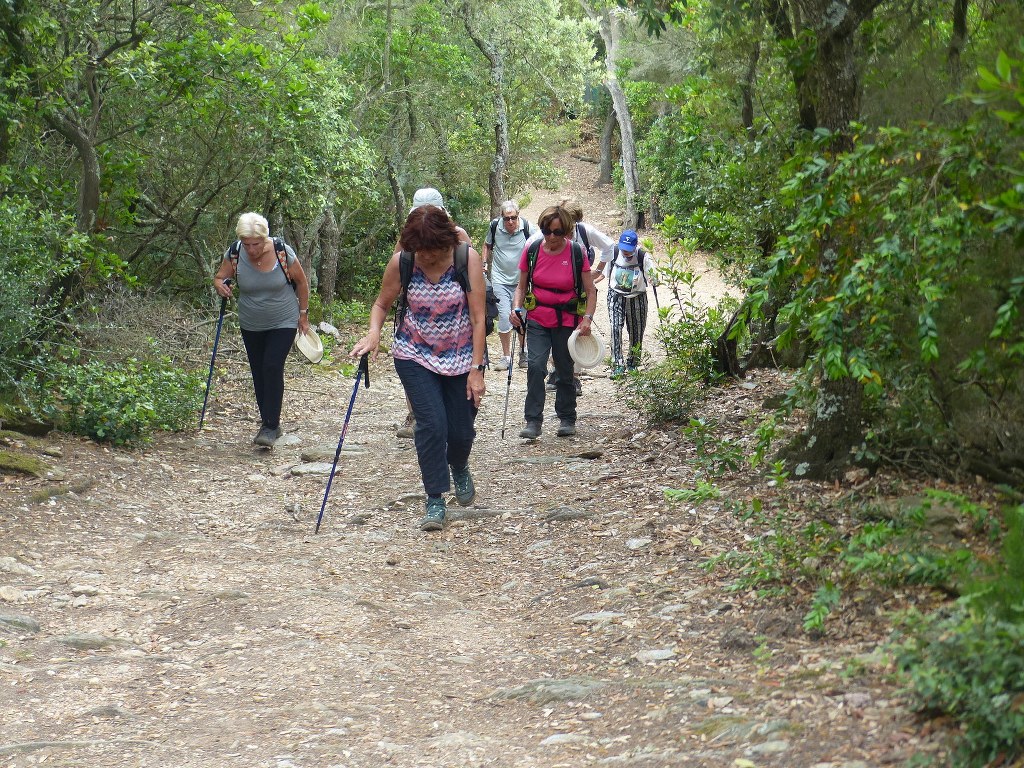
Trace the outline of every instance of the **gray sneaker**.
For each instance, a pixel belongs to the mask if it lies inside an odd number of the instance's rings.
[[[556,433],[558,437],[563,437],[574,436],[576,432],[575,422],[568,419],[561,419],[560,424]]]
[[[519,435],[521,438],[530,439],[537,439],[541,433],[541,423],[536,421],[528,421],[525,426],[521,431]]]
[[[396,436],[399,438],[414,438],[416,420],[414,414],[410,412],[408,413],[404,423],[396,432]]]
[[[263,447],[273,447],[278,438],[282,436],[282,430],[280,427],[276,428],[270,428],[263,424],[253,441],[255,445]]]
[[[518,363],[518,367],[522,369],[526,369],[530,366],[527,358],[525,354],[521,354]]]
[[[443,497],[428,497],[426,501],[426,513],[420,522],[419,528],[424,531],[439,531],[443,529],[446,512],[446,505]]]
[[[468,465],[459,471],[452,466],[451,473],[455,489],[456,499],[460,506],[469,506],[474,501],[476,494],[473,479]]]

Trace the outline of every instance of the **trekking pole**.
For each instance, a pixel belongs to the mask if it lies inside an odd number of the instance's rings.
[[[325,491],[324,497],[315,528],[315,534],[319,531],[333,479],[347,431],[361,377],[365,377],[365,386],[369,389],[368,353],[364,353],[361,357],[354,379],[354,385],[332,466]]]
[[[214,367],[214,363],[217,351],[228,298],[222,296],[218,321],[217,323],[215,337],[204,398],[199,426],[200,431],[203,426],[208,399],[210,392]],[[226,287],[230,287],[232,281],[229,277],[222,282]]]
[[[514,366],[515,350],[518,339],[513,339],[512,342],[508,369],[507,382],[504,406],[503,422],[500,437],[504,438],[507,421],[508,406],[512,376],[512,371]],[[524,335],[525,331],[523,327],[517,327],[516,330],[519,335]],[[517,316],[521,317],[521,313],[517,312]],[[525,352],[525,345],[523,351]]]

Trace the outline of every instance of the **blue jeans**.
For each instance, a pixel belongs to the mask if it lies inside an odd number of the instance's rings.
[[[273,429],[279,427],[284,391],[284,373],[285,361],[296,336],[297,328],[280,328],[266,331],[249,331],[242,328],[241,333],[249,363],[262,424]]]
[[[573,373],[574,363],[568,349],[568,340],[575,328],[569,327],[546,328],[531,320],[527,320],[527,354],[528,358],[527,389],[524,413],[526,422],[542,422],[546,397],[545,384],[549,354],[553,359],[557,377],[555,399],[555,413],[557,418],[576,422],[576,397]]]
[[[451,489],[449,466],[459,469],[467,466],[475,435],[474,421],[478,412],[471,399],[466,398],[468,374],[445,376],[431,371],[413,361],[395,358],[394,363],[416,420],[414,439],[424,489],[427,495],[442,495]]]

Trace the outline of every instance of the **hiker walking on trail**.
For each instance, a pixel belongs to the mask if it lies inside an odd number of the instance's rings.
[[[610,257],[594,267],[595,283],[606,277],[610,281],[607,301],[610,329],[610,340],[613,362],[612,379],[619,378],[628,372],[636,370],[642,357],[642,347],[648,312],[647,288],[656,286],[653,260],[640,244],[637,232],[627,229],[622,234]],[[623,355],[622,331],[624,324],[629,336],[628,354]]]
[[[213,282],[219,296],[230,299],[232,293],[231,280],[238,289],[238,314],[242,337],[248,359],[262,426],[252,442],[259,446],[271,448],[282,433],[280,422],[284,391],[284,365],[298,330],[304,334],[308,332],[309,283],[293,249],[280,238],[270,238],[267,219],[254,211],[239,216],[236,228],[238,239],[226,252]]]
[[[432,205],[440,208],[447,213],[441,193],[435,187],[419,188],[414,194],[410,213],[417,208],[426,205]],[[397,429],[396,436],[400,438],[413,438],[415,429],[415,417],[411,406],[406,396],[407,414],[403,425]],[[465,229],[456,224],[456,229],[460,240],[472,247],[471,238]],[[401,250],[400,241],[395,243],[394,254]]]
[[[444,210],[431,204],[412,209],[400,236],[401,251],[393,255],[384,272],[380,292],[371,309],[369,332],[352,347],[351,358],[370,353],[377,358],[382,329],[391,305],[397,300],[393,361],[416,420],[414,440],[426,498],[426,512],[419,525],[425,531],[442,530],[446,515],[445,495],[454,483],[456,500],[462,507],[471,504],[476,496],[469,460],[475,436],[474,422],[485,391],[485,285],[482,260],[475,250],[461,242],[455,225]],[[407,270],[407,288],[403,292],[403,269]]]
[[[518,328],[525,322],[529,339],[527,347],[528,364],[526,401],[524,411],[526,425],[520,433],[521,438],[535,439],[541,434],[545,401],[545,381],[549,356],[553,358],[558,379],[555,395],[555,414],[559,418],[558,437],[576,435],[576,393],[573,382],[573,360],[569,351],[569,337],[578,326],[581,336],[589,336],[596,303],[596,293],[588,259],[583,249],[570,240],[574,220],[567,210],[558,205],[543,210],[537,222],[544,240],[532,242],[523,252],[519,266],[519,281],[515,294],[511,323]]]
[[[510,318],[514,293],[519,281],[519,261],[531,233],[530,224],[520,216],[519,206],[511,199],[501,204],[500,216],[491,221],[483,248],[484,264],[498,303],[498,332],[502,349],[502,357],[493,367],[498,371],[506,370],[510,364],[512,326]],[[525,337],[521,335],[519,343],[520,367],[527,368],[524,352]]]
[[[584,221],[584,211],[582,205],[576,200],[568,198],[560,201],[559,206],[566,210],[573,220],[572,240],[582,246],[592,266],[599,261],[606,260],[610,258],[615,241],[605,233],[588,222]],[[573,381],[577,397],[582,395],[581,367],[575,363]],[[549,375],[546,386],[547,390],[557,390],[557,373],[552,370]]]

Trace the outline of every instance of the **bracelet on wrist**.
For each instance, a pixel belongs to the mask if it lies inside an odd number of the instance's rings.
[[[308,314],[308,309],[301,309],[299,310],[300,314]]]

